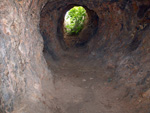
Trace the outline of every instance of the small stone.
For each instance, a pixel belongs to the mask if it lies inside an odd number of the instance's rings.
[[[150,98],[150,89],[147,90],[147,91],[142,94],[142,97],[145,98]]]
[[[84,82],[86,82],[86,79],[81,80]]]
[[[91,53],[94,57],[96,54],[95,52],[91,52]]]
[[[141,99],[137,101],[139,102],[140,104],[142,100]]]
[[[95,78],[90,78],[90,80],[93,80]]]

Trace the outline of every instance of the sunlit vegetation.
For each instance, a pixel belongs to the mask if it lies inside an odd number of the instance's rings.
[[[79,34],[79,32],[83,29],[87,14],[85,9],[81,6],[76,6],[74,7],[67,12],[65,16],[64,26],[65,32],[69,35],[75,35]]]

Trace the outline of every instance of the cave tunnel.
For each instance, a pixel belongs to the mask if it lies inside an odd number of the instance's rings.
[[[150,111],[150,0],[5,0],[0,2],[0,85],[0,113],[149,113]],[[87,19],[82,30],[77,35],[66,35],[64,28],[65,14],[75,6],[82,6],[86,11],[87,15]]]

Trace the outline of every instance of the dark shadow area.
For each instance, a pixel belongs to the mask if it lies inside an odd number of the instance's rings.
[[[138,37],[138,35],[136,35],[130,45],[129,48],[130,51],[133,51],[137,49],[142,41],[142,39],[141,41]]]
[[[148,5],[141,5],[140,7],[139,5],[139,10],[137,14],[137,15],[139,18],[143,18],[145,14],[148,10],[149,8],[150,10],[150,6]]]

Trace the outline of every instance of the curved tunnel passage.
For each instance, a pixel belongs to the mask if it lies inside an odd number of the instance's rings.
[[[67,0],[26,0],[28,1],[19,0],[13,1],[9,0],[5,0],[0,3],[2,13],[0,13],[1,20],[0,21],[0,76],[0,113],[81,113],[146,113],[150,112],[150,104],[149,100],[150,96],[150,43],[150,0]],[[64,37],[63,28],[64,15],[67,10],[75,5],[83,6],[88,13],[89,19],[87,26],[79,36],[76,41],[66,41]]]
[[[150,12],[148,10],[144,10],[145,16],[142,18],[138,16],[143,11],[139,6],[139,10],[138,10],[135,2],[103,2],[99,4],[92,2],[79,2],[78,5],[82,6],[86,9],[89,17],[89,22],[85,30],[78,36],[72,36],[71,41],[64,39],[65,35],[63,32],[63,27],[64,17],[67,11],[72,7],[77,5],[73,0],[72,2],[64,1],[63,3],[59,2],[47,3],[41,12],[40,28],[44,41],[44,48],[43,52],[49,68],[54,74],[56,89],[56,93],[60,107],[59,112],[76,113],[94,113],[101,112],[105,113],[109,112],[114,113],[121,113],[125,112],[129,113],[138,112],[134,108],[135,103],[132,105],[123,104],[124,100],[129,102],[136,100],[141,91],[150,89],[147,87],[141,87],[142,83],[149,85],[148,65],[142,66],[143,62],[142,59],[148,58],[148,54],[144,55],[143,52],[146,51],[142,49],[145,44],[144,40],[147,40],[149,33],[149,24],[147,16],[148,16]],[[145,77],[144,81],[139,81],[142,76],[146,76]],[[139,112],[147,112],[140,109]],[[142,75],[138,74],[142,72]],[[139,82],[141,83],[139,86]],[[99,102],[103,101],[103,103]]]
[[[44,51],[49,51],[54,59],[57,57],[56,54],[58,54],[62,52],[69,51],[69,50],[71,51],[75,49],[77,52],[77,49],[80,51],[78,48],[84,48],[84,50],[86,49],[88,44],[87,43],[92,39],[90,38],[94,38],[97,33],[98,29],[99,21],[98,15],[93,11],[89,9],[85,6],[83,6],[85,9],[88,15],[88,22],[84,27],[84,28],[80,33],[79,35],[67,36],[66,35],[64,32],[64,19],[66,12],[70,9],[75,6],[79,6],[76,4],[69,4],[60,8],[55,12],[57,15],[57,18],[53,16],[56,16],[52,11],[49,15],[50,8],[50,4],[48,3],[47,3],[41,12],[40,26],[40,30],[44,40]],[[54,23],[56,23],[56,25],[54,28]],[[53,50],[56,49],[57,46],[57,50]],[[54,57],[55,55],[55,58]]]

